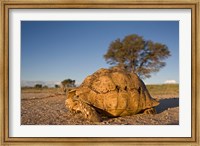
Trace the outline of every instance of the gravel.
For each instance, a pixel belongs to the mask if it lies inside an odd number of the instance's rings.
[[[113,118],[103,118],[103,122],[93,123],[85,119],[81,114],[74,114],[68,111],[65,105],[66,96],[60,93],[51,94],[47,93],[22,93],[21,106],[21,124],[24,125],[179,125],[179,98],[171,95],[159,96],[155,97],[160,101],[160,105],[156,107],[157,112],[158,113],[154,115],[140,114],[129,116]]]

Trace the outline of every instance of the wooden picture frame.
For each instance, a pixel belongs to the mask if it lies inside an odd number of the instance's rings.
[[[1,120],[1,145],[32,144],[36,144],[40,145],[49,144],[68,144],[91,145],[95,144],[104,145],[124,145],[126,144],[143,145],[149,144],[154,145],[161,145],[165,144],[180,145],[199,145],[199,114],[200,110],[198,105],[200,104],[199,99],[199,86],[200,82],[199,77],[199,57],[200,53],[199,49],[199,11],[200,13],[199,4],[200,0],[186,1],[188,0],[174,1],[123,1],[107,0],[109,1],[102,0],[92,1],[88,0],[84,1],[72,1],[74,0],[64,1],[60,0],[56,1],[51,1],[45,0],[39,1],[35,0],[25,1],[12,0],[14,1],[6,0],[1,0],[1,36],[0,63],[1,67],[0,76],[0,82],[1,88],[0,92],[1,110],[0,114]],[[104,8],[121,9],[191,9],[192,17],[192,36],[192,88],[192,118],[192,136],[185,138],[180,137],[174,138],[169,138],[165,137],[161,138],[152,137],[142,138],[130,137],[132,138],[120,138],[114,137],[110,138],[106,137],[102,138],[93,138],[89,137],[81,138],[54,138],[34,137],[30,138],[14,137],[9,137],[9,83],[9,61],[8,63],[9,54],[8,50],[9,46],[9,9],[49,9],[47,8],[53,9],[76,8],[89,9],[87,8],[98,9]]]

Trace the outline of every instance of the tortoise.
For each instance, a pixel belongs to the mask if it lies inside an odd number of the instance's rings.
[[[109,117],[115,117],[133,115],[139,113],[154,114],[156,113],[155,106],[159,105],[158,101],[152,98],[142,80],[134,73],[129,73],[122,69],[116,68],[109,69],[101,68],[91,75],[85,78],[82,84],[78,87],[67,92],[67,98],[65,102],[66,107],[72,112],[81,112],[85,117],[87,119],[94,122],[101,122],[101,114],[105,115]]]

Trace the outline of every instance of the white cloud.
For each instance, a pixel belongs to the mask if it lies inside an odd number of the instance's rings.
[[[176,80],[167,80],[163,83],[168,84],[176,84],[177,83]]]
[[[62,83],[58,81],[59,82],[55,82],[56,85],[60,85]]]

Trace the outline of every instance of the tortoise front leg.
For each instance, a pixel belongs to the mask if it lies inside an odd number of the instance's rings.
[[[98,114],[95,109],[91,106],[85,103],[81,103],[80,101],[79,107],[81,112],[84,114],[85,118],[90,120],[91,121],[96,122],[100,122],[101,120],[100,116]]]
[[[100,122],[101,120],[101,119],[95,109],[87,104],[79,101],[77,100],[73,100],[72,98],[68,98],[65,103],[68,108],[71,112],[75,112],[76,113],[81,112],[85,117],[87,119],[94,122]]]
[[[80,113],[84,114],[85,118],[90,120],[91,121],[96,122],[100,122],[101,120],[98,114],[95,109],[91,106],[88,105],[88,104],[81,101],[77,99],[76,94],[75,96],[76,90],[71,90],[70,92],[69,90],[68,97],[65,102],[66,107],[68,107],[68,109],[72,112],[77,112],[75,113],[82,112]]]
[[[155,108],[153,107],[151,108],[149,108],[144,111],[144,114],[156,114],[157,113]]]

